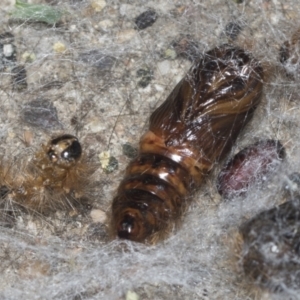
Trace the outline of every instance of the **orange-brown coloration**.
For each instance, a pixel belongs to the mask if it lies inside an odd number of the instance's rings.
[[[88,186],[88,179],[93,172],[93,170],[82,156],[82,151],[81,146],[77,138],[71,135],[65,134],[51,140],[47,145],[43,145],[41,150],[37,152],[34,158],[28,161],[27,159],[10,164],[2,160],[0,171],[0,191],[6,191],[0,194],[0,203],[4,212],[13,210],[16,204],[31,212],[46,214],[61,209],[72,209],[86,198],[85,193]]]
[[[149,130],[141,139],[138,157],[127,167],[126,174],[118,189],[117,194],[112,203],[112,214],[110,228],[113,236],[117,236],[135,241],[153,243],[161,239],[177,224],[190,201],[193,191],[200,186],[204,178],[218,161],[226,155],[240,132],[250,119],[260,100],[263,86],[263,70],[258,61],[242,49],[228,45],[224,45],[207,52],[201,60],[192,67],[188,73],[177,85],[164,103],[154,111],[150,118]]]

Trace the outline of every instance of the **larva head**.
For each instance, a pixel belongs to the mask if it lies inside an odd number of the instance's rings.
[[[65,134],[51,140],[47,151],[47,155],[53,164],[54,163],[63,166],[68,166],[76,161],[80,158],[82,153],[82,149],[80,144],[78,140],[75,136],[67,134]]]

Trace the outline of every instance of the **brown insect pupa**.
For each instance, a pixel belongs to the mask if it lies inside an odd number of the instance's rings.
[[[110,225],[112,235],[139,242],[155,243],[169,233],[178,222],[191,199],[192,194],[200,185],[213,166],[227,154],[241,131],[251,118],[255,109],[259,103],[263,87],[263,70],[259,62],[243,49],[226,44],[208,51],[190,70],[187,74],[177,85],[163,104],[153,112],[150,118],[149,130],[141,137],[138,156],[129,165],[112,204],[112,215]]]
[[[48,145],[43,145],[41,150],[37,152],[34,158],[29,161],[25,160],[16,163],[10,164],[2,162],[0,173],[0,187],[5,193],[0,198],[2,205],[6,211],[13,209],[14,204],[22,207],[27,210],[44,214],[61,209],[71,209],[83,201],[88,186],[88,178],[92,175],[93,171],[83,155],[81,145],[76,137],[68,134],[64,134],[49,141]]]

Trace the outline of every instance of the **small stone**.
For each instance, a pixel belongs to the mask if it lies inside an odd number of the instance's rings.
[[[99,27],[103,30],[107,30],[109,28],[113,27],[114,23],[110,20],[106,19],[108,20],[104,20],[100,22],[99,23]]]
[[[116,158],[112,156],[109,159],[109,161],[107,167],[104,169],[106,173],[112,173],[114,171],[118,169],[118,162]]]
[[[107,173],[110,173],[117,169],[118,169],[118,162],[116,158],[112,156],[110,156],[110,152],[108,151],[103,151],[103,152],[99,154],[99,158],[102,169]]]
[[[34,138],[34,133],[30,130],[24,130],[23,136],[23,140],[24,144],[28,147],[31,146]]]
[[[27,52],[27,51],[23,53],[21,57],[21,58],[24,63],[26,62],[30,63],[34,61],[36,58],[35,54],[31,52]]]
[[[172,59],[172,60],[176,58],[177,56],[177,54],[175,50],[174,49],[170,49],[170,48],[166,50],[164,54],[164,57],[167,59]]]
[[[118,169],[118,162],[116,158],[112,156],[110,156],[110,152],[108,151],[102,151],[104,152],[100,153],[99,158],[102,169],[107,173],[110,173],[117,169]]]
[[[136,31],[132,29],[127,29],[122,31],[117,34],[117,40],[119,43],[123,43],[128,41],[132,39],[136,36]]]
[[[134,148],[130,143],[126,143],[122,145],[122,150],[123,154],[132,159],[136,157],[137,156],[137,152],[138,152],[136,148]]]
[[[110,152],[108,151],[104,151],[100,153],[99,156],[100,163],[102,168],[105,169],[108,165],[109,164]]]
[[[61,42],[56,42],[53,46],[53,50],[57,53],[62,53],[66,51],[66,47],[65,44],[64,44]]]
[[[159,71],[161,75],[164,75],[169,74],[170,70],[170,62],[168,60],[164,60],[164,61],[159,62],[157,66]]]
[[[154,87],[157,92],[163,92],[165,89],[166,88],[162,85],[158,84],[154,84]],[[180,81],[179,79],[178,83]],[[181,77],[180,78],[181,80]]]
[[[15,51],[14,52],[14,48],[13,44],[6,44],[4,45],[3,46],[3,54],[5,57],[9,57],[13,56],[13,55]]]
[[[141,14],[135,19],[136,29],[141,30],[142,30],[153,25],[157,18],[158,17],[156,12],[154,12],[156,11],[151,9],[146,11]]]
[[[94,10],[95,12],[99,12],[103,10],[104,8],[105,6],[106,8],[106,1],[102,0],[93,0],[91,4],[91,6]]]
[[[16,48],[14,44],[13,45],[14,40],[14,36],[9,32],[5,32],[5,33],[0,34],[0,70],[2,70],[6,68],[6,67],[10,67],[15,66],[16,62]]]
[[[133,291],[128,290],[126,294],[126,300],[139,300],[139,298],[138,294]]]
[[[90,122],[88,122],[85,126],[91,133],[95,133],[100,132],[103,130],[105,130],[105,127],[102,121],[98,118],[92,118]],[[74,125],[74,122],[73,123]]]
[[[137,77],[138,77],[142,78],[138,81],[138,85],[143,88],[147,87],[151,81],[153,77],[153,71],[147,67],[143,68],[142,68],[138,70],[137,71]]]
[[[93,209],[90,214],[91,217],[94,223],[103,223],[101,224],[105,223],[105,221],[107,217],[105,212],[99,209]]]
[[[42,129],[50,129],[59,128],[62,126],[59,122],[56,108],[53,103],[46,99],[38,99],[30,102],[26,104],[21,112],[21,118],[23,122],[34,127],[38,127]]]

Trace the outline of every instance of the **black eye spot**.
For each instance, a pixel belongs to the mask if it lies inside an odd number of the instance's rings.
[[[76,140],[74,141],[73,141],[69,147],[61,153],[61,158],[62,158],[69,161],[70,160],[75,159],[73,160],[79,159],[82,153],[82,149],[80,143]]]

